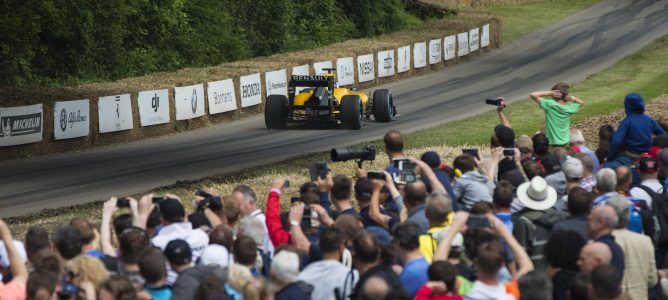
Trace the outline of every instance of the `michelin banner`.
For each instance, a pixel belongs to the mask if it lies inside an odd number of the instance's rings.
[[[469,52],[469,45],[470,47],[468,40],[468,32],[462,32],[464,33],[460,33],[457,35],[458,39],[458,56],[464,56],[468,54]]]
[[[354,84],[354,63],[352,57],[347,57],[343,58],[338,58],[336,62],[336,71],[338,84],[341,86],[350,85]]]
[[[99,128],[99,132],[104,133],[133,129],[133,120],[130,94],[125,94],[121,95],[99,97],[98,108]]]
[[[281,69],[283,70],[278,70],[265,73],[266,95],[270,95],[274,94],[287,96],[288,92],[287,91],[287,78],[286,69]]]
[[[377,53],[378,65],[378,77],[386,77],[394,75],[395,72],[394,67],[394,50],[388,50],[384,51],[380,51]]]
[[[205,100],[203,84],[198,84],[189,86],[177,87],[174,88],[175,96],[176,120],[185,120],[203,116],[205,113],[204,102]]]
[[[442,40],[440,39],[434,39],[429,42],[429,64],[436,64],[441,62],[442,58],[441,44]]]
[[[410,68],[410,57],[411,59],[410,50],[410,45],[408,46],[401,47],[397,49],[397,73],[407,72]]]
[[[232,79],[227,79],[221,81],[209,82],[207,86],[207,90],[209,107],[209,114],[216,114],[224,112],[236,110],[237,106],[236,97],[233,81]]]
[[[141,126],[148,126],[167,123],[170,121],[169,101],[168,90],[166,89],[158,90],[144,91],[138,92],[138,105],[140,117],[140,122]]]
[[[242,108],[257,105],[262,103],[261,92],[261,82],[260,73],[249,75],[240,77],[240,84],[241,106]]]
[[[489,36],[489,24],[485,24],[482,28],[482,30],[480,46],[484,48],[484,47],[488,47],[490,43]]]
[[[68,101],[60,102],[56,102],[54,108],[54,139],[57,140],[81,137],[89,135],[90,123],[90,106],[88,98],[83,100]]]
[[[327,73],[329,73],[323,69],[328,68],[332,68],[332,62],[330,61],[323,61],[321,62],[317,62],[313,64],[314,72],[315,70],[315,75],[323,75]]]
[[[475,28],[471,30],[470,29],[469,35],[470,39],[469,44],[470,42],[470,52],[473,52],[478,50],[479,48],[479,28]]]
[[[38,142],[42,140],[43,124],[43,107],[41,103],[36,105],[4,108],[0,108],[0,147]]]
[[[457,39],[455,35],[451,35],[453,36],[448,36],[444,38],[444,60],[450,60],[455,58],[456,56],[456,45]]]
[[[373,54],[369,54],[367,55],[362,55],[357,57],[358,75],[358,82],[364,82],[371,81],[375,78],[374,71],[374,61]]]
[[[420,68],[425,67],[427,66],[427,62],[426,57],[427,57],[426,50],[426,42],[421,42],[419,43],[415,43],[413,48],[414,66],[416,68]]]

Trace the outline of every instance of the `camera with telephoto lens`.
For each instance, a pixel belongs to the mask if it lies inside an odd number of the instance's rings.
[[[354,159],[358,159],[358,163],[360,166],[363,161],[370,161],[375,160],[376,150],[374,144],[369,144],[362,148],[335,148],[330,151],[332,161],[337,162],[350,160]]]
[[[214,196],[202,190],[197,190],[196,195],[204,198],[203,200],[199,202],[197,209],[199,211],[204,211],[205,208],[208,207],[214,212],[216,212],[220,211],[223,207],[223,205],[220,197],[216,196]]]
[[[417,180],[416,165],[411,160],[407,159],[397,159],[393,161],[393,165],[400,171],[398,178],[395,175],[394,181],[398,183],[409,183],[413,182]]]

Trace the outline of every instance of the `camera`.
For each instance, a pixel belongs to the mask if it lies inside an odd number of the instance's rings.
[[[381,172],[369,171],[367,174],[367,178],[371,180],[371,179],[384,180],[385,180],[385,175]]]
[[[468,218],[467,223],[467,227],[470,229],[491,227],[491,223],[487,217],[483,215],[479,215],[471,214]]]
[[[198,211],[202,211],[207,207],[209,207],[213,212],[217,212],[220,211],[223,207],[223,205],[220,197],[216,196],[214,196],[202,190],[197,190],[195,194],[198,196],[205,198],[203,200],[199,202],[197,209]]]
[[[515,150],[512,148],[507,148],[503,150],[503,156],[510,157],[514,157],[515,155]]]
[[[121,197],[123,198],[119,198],[118,197],[116,206],[120,208],[129,208],[130,206],[130,202],[129,198],[125,197]]]
[[[152,198],[152,203],[159,206],[160,205],[167,199],[165,196],[161,195],[154,195]]]
[[[324,161],[318,161],[314,163],[310,166],[309,172],[310,178],[312,182],[315,182],[318,178],[325,179],[329,170],[326,162]]]
[[[413,182],[417,180],[416,166],[413,162],[408,159],[398,159],[393,161],[393,165],[400,171],[399,178],[395,178],[395,182],[402,183],[409,183]]]
[[[489,105],[497,106],[501,106],[503,100],[500,98],[496,98],[498,99],[486,99],[485,103]]]
[[[469,155],[475,158],[478,158],[479,156],[479,152],[477,148],[469,148],[465,149],[462,149],[462,153],[465,154]]]
[[[311,208],[305,203],[302,219],[300,223],[301,228],[305,230],[313,227],[317,227],[316,224],[319,226],[318,222],[313,222],[313,218],[317,219],[317,215],[316,211],[311,210]],[[300,197],[291,197],[291,203],[299,202],[303,202],[303,199]]]
[[[359,166],[364,161],[375,160],[375,156],[376,152],[374,144],[369,144],[362,148],[335,148],[331,150],[331,158],[333,162],[345,161],[355,159],[359,159],[358,164]]]

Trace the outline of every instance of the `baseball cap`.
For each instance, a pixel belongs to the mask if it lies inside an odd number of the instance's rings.
[[[439,155],[434,151],[428,151],[422,154],[420,159],[432,168],[436,168],[440,167],[441,163]]]
[[[189,263],[192,261],[192,253],[191,249],[189,245],[185,240],[180,239],[176,239],[169,242],[165,248],[164,253],[169,262],[177,265],[181,265]]]
[[[199,264],[204,265],[216,264],[226,268],[229,264],[229,253],[227,249],[223,246],[216,244],[210,244],[205,248],[200,257]]]
[[[565,160],[561,165],[562,171],[566,177],[567,180],[571,180],[578,179],[582,178],[584,169],[582,162],[578,159],[570,156],[566,156]]]
[[[159,208],[163,218],[169,222],[182,222],[185,217],[185,211],[183,206],[180,201],[176,199],[168,198],[163,201],[160,205]]]
[[[516,141],[515,145],[521,152],[523,147],[524,148],[530,152],[533,152],[533,142],[531,138],[529,136],[525,135],[521,135]]]
[[[638,167],[640,172],[647,173],[654,173],[658,171],[659,167],[659,165],[656,159],[650,155],[643,152],[642,156],[638,162]]]
[[[373,235],[377,238],[378,242],[381,246],[387,246],[391,245],[391,239],[390,235],[387,230],[381,227],[377,226],[370,226],[366,228],[367,232]]]
[[[549,154],[546,154],[540,158],[540,162],[544,169],[546,173],[547,174],[551,174],[557,172],[561,170],[560,160],[558,156],[557,155],[552,153],[547,153]]]
[[[502,147],[509,148],[514,146],[515,140],[515,134],[513,129],[504,125],[500,124],[494,128],[495,135],[499,143]]]
[[[355,183],[354,189],[355,191],[356,197],[360,199],[361,200],[365,200],[367,201],[371,199],[372,192],[372,188],[371,181],[367,178],[359,178]]]
[[[0,240],[0,265],[4,268],[9,268],[10,266],[9,256],[8,256],[6,247],[5,246],[4,241]],[[24,264],[27,262],[27,255],[23,242],[15,240],[13,242],[14,246],[20,257]]]

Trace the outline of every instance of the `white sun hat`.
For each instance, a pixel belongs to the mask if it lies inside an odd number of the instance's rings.
[[[522,183],[517,190],[517,197],[522,204],[531,209],[536,210],[545,210],[554,206],[557,199],[557,191],[552,187],[548,186],[544,178],[536,176],[529,182]]]

